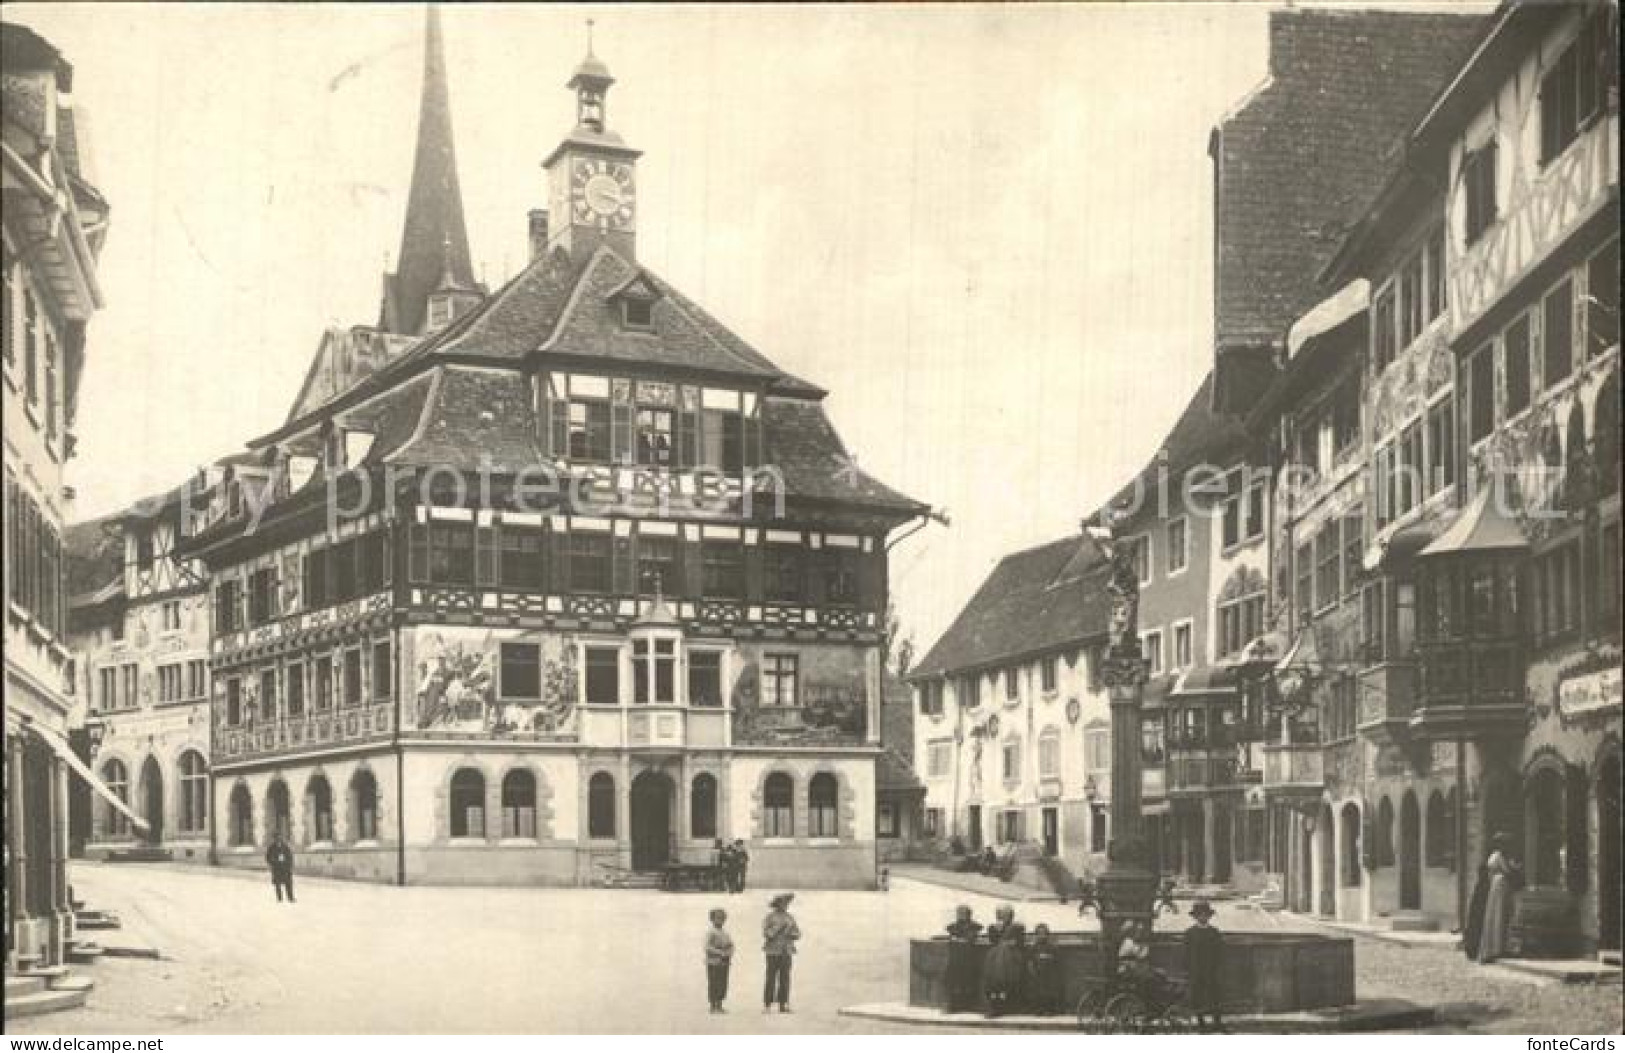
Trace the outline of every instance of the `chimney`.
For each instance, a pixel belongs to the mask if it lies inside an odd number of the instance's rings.
[[[536,208],[528,211],[528,237],[530,249],[529,259],[533,261],[545,254],[548,243],[548,213],[546,209]]]

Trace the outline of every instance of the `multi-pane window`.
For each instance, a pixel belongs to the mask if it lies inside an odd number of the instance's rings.
[[[1497,150],[1496,143],[1493,139],[1474,149],[1467,151],[1462,160],[1460,179],[1465,195],[1465,239],[1468,244],[1475,243],[1495,221],[1498,213],[1496,181],[1496,166]]]
[[[1193,632],[1192,623],[1187,621],[1174,626],[1172,632],[1173,653],[1172,658],[1172,669],[1188,669],[1193,663]]]
[[[678,549],[676,538],[642,533],[636,538],[637,574],[637,590],[642,594],[672,595],[679,591],[679,579],[677,567]]]
[[[362,653],[359,648],[351,648],[344,651],[342,660],[343,688],[343,704],[347,706],[357,706],[363,703]]]
[[[275,667],[261,671],[259,679],[259,719],[268,721],[276,719],[278,711],[278,677]]]
[[[311,780],[309,793],[312,825],[312,840],[316,842],[331,842],[334,838],[334,816],[332,794],[330,785],[324,777],[318,775]]]
[[[824,550],[825,599],[828,603],[836,605],[852,605],[858,602],[860,553],[855,549],[840,547],[831,547]]]
[[[674,413],[671,409],[639,407],[636,412],[636,441],[637,463],[641,465],[658,466],[670,466],[673,462],[674,438]]]
[[[160,606],[161,630],[166,632],[179,630],[181,626],[181,605],[179,600],[166,601]]]
[[[1541,163],[1546,164],[1561,154],[1604,110],[1611,91],[1617,90],[1617,69],[1614,56],[1615,36],[1609,21],[1609,9],[1614,5],[1599,5],[1598,9],[1584,20],[1578,33],[1543,76],[1540,88],[1541,124]]]
[[[1038,742],[1038,756],[1039,776],[1045,778],[1054,778],[1059,776],[1061,764],[1060,757],[1060,738],[1058,733],[1051,731],[1043,733]]]
[[[794,782],[787,773],[775,772],[768,775],[763,785],[763,835],[767,837],[794,837]]]
[[[1315,565],[1313,543],[1307,541],[1296,547],[1294,564],[1295,576],[1295,600],[1296,614],[1300,619],[1314,612]]]
[[[703,393],[704,407],[701,416],[702,446],[701,461],[704,466],[732,474],[742,471],[745,421],[740,411],[738,393],[707,390]]]
[[[1494,396],[1494,361],[1491,345],[1486,345],[1473,352],[1468,365],[1469,395],[1469,441],[1475,443],[1489,435],[1493,429],[1495,417]]]
[[[1168,573],[1173,574],[1184,570],[1188,562],[1187,535],[1187,519],[1180,517],[1169,522],[1166,527]]]
[[[610,406],[607,400],[598,399],[576,398],[569,401],[567,410],[568,422],[567,428],[569,456],[572,460],[606,462],[611,459],[611,419]]]
[[[691,706],[718,707],[723,705],[722,686],[722,653],[718,651],[692,650],[687,653],[687,673],[688,701]]]
[[[799,545],[789,544],[767,544],[763,550],[763,573],[765,598],[785,602],[795,602],[803,599],[803,580],[802,551]]]
[[[371,695],[373,700],[379,702],[388,701],[392,694],[393,679],[391,643],[387,640],[374,642],[372,649]]]
[[[503,641],[500,645],[500,697],[507,699],[535,700],[541,698],[541,663],[540,646],[536,644]]]
[[[501,783],[502,838],[533,838],[537,837],[536,816],[536,786],[534,774],[524,768],[508,771]]]
[[[1360,386],[1357,378],[1349,377],[1342,382],[1333,393],[1329,409],[1332,434],[1332,451],[1339,456],[1352,449],[1360,440]]]
[[[1220,657],[1226,657],[1239,654],[1248,643],[1261,634],[1265,599],[1263,593],[1221,603],[1218,608]]]
[[[616,836],[616,822],[617,804],[614,779],[608,772],[595,772],[589,781],[588,798],[588,836],[594,838],[612,838]]]
[[[1396,339],[1395,287],[1390,284],[1380,292],[1372,308],[1372,356],[1376,371],[1380,373],[1393,361],[1397,354]]]
[[[619,649],[612,647],[589,647],[584,648],[585,701],[590,704],[614,705],[619,703]]]
[[[655,703],[669,704],[676,702],[676,642],[673,637],[634,639],[632,647],[633,701],[640,704]]]
[[[1011,782],[1019,780],[1021,776],[1021,745],[1019,740],[1013,739],[1003,743],[1001,749],[1001,776],[1004,781]]]
[[[1054,656],[1047,656],[1039,661],[1041,690],[1047,693],[1057,690],[1058,684],[1058,659]]]
[[[1404,516],[1422,501],[1425,478],[1425,464],[1421,421],[1416,421],[1406,427],[1397,441],[1399,458],[1396,475],[1398,485],[1396,515]]]
[[[1143,654],[1148,663],[1148,669],[1149,675],[1160,675],[1164,670],[1163,635],[1162,630],[1154,630],[1142,634],[1142,648]]]
[[[109,666],[99,669],[99,689],[100,708],[106,711],[116,710],[119,705],[117,668]]]
[[[545,587],[545,533],[541,527],[504,523],[499,532],[500,555],[499,562],[499,580],[502,587],[510,589],[539,590]]]
[[[839,786],[836,777],[828,772],[818,772],[808,782],[808,836],[831,838],[839,836],[838,820]]]
[[[235,578],[227,578],[218,583],[215,590],[215,617],[217,634],[229,634],[237,631],[240,627],[240,605],[239,598],[241,590],[239,580]]]
[[[1620,242],[1616,239],[1591,258],[1587,265],[1586,342],[1588,359],[1602,354],[1619,344],[1620,308]]]
[[[474,580],[473,553],[473,530],[471,524],[438,522],[429,524],[429,581],[437,584],[472,585]]]
[[[1364,518],[1362,512],[1357,509],[1344,515],[1341,522],[1342,536],[1342,596],[1351,597],[1358,590],[1360,573],[1364,558]]]
[[[1529,406],[1531,397],[1531,330],[1530,315],[1524,312],[1503,333],[1503,350],[1505,385],[1505,413],[1508,418],[1513,417]]]
[[[1013,701],[1018,698],[1019,690],[1019,670],[1015,667],[1008,667],[1002,673],[1006,700]]]
[[[305,675],[303,663],[291,662],[285,668],[284,677],[287,715],[291,717],[300,717],[304,714],[305,691]]]
[[[1448,397],[1428,410],[1429,494],[1437,493],[1453,485],[1455,480],[1455,416],[1453,402]]]
[[[1398,344],[1400,348],[1407,348],[1420,334],[1424,326],[1423,273],[1423,256],[1419,251],[1401,266],[1398,279],[1400,332]]]
[[[1129,539],[1127,543],[1133,546],[1133,560],[1139,582],[1143,585],[1150,582],[1152,574],[1152,541],[1150,535],[1141,535],[1134,538]]]
[[[1577,634],[1581,629],[1582,588],[1581,581],[1580,544],[1572,540],[1538,556],[1534,562],[1534,602],[1535,634],[1542,642],[1560,639]]]
[[[612,591],[612,539],[607,532],[585,531],[577,530],[569,534],[569,571],[572,589],[577,592],[606,593]]]
[[[378,800],[376,780],[370,771],[363,769],[357,770],[351,781],[350,793],[354,819],[353,836],[359,841],[369,841],[377,838]]]
[[[1424,249],[1425,262],[1427,273],[1427,317],[1430,322],[1448,308],[1448,286],[1445,265],[1445,238],[1444,227],[1441,222],[1428,236]]]
[[[1542,337],[1543,385],[1548,388],[1567,378],[1573,369],[1573,281],[1566,278],[1547,294],[1543,303],[1543,330]]]
[[[333,662],[330,656],[322,656],[317,659],[314,665],[314,709],[319,712],[330,710],[333,704]]]
[[[139,666],[133,662],[121,665],[121,692],[124,698],[126,708],[134,708],[139,700]]]
[[[485,787],[484,776],[475,769],[463,768],[454,772],[451,781],[449,794],[450,836],[476,838],[485,836]]]
[[[124,764],[116,759],[111,759],[105,765],[102,771],[102,781],[115,798],[122,802],[128,802],[128,775]],[[109,805],[104,813],[106,817],[106,832],[113,837],[127,836],[130,830],[128,819],[123,811]]]
[[[702,541],[702,593],[707,598],[737,599],[743,597],[743,560],[741,543],[737,540],[708,538]]]
[[[701,772],[695,776],[691,783],[690,798],[690,836],[695,839],[713,838],[717,835],[718,782],[715,776],[708,772]]]
[[[1105,728],[1087,730],[1084,734],[1085,766],[1087,770],[1098,773],[1110,769],[1112,765],[1110,730]]]
[[[1316,575],[1315,580],[1315,607],[1324,607],[1334,602],[1340,594],[1340,541],[1337,523],[1333,521],[1321,529],[1315,540]]]
[[[227,679],[224,685],[225,722],[229,726],[238,726],[242,721],[242,715],[241,682],[239,678],[233,677]]]
[[[204,831],[207,825],[208,791],[208,775],[207,766],[201,755],[195,751],[189,750],[181,755],[179,766],[180,787],[178,820],[180,830],[187,833],[198,833]]]
[[[927,751],[927,777],[935,779],[946,777],[951,770],[954,750],[953,743],[946,741],[929,743]]]
[[[182,666],[176,663],[159,666],[157,671],[158,677],[158,702],[173,702],[182,699],[183,674]]]
[[[263,625],[275,617],[277,589],[275,572],[274,568],[261,568],[253,572],[249,577],[249,616],[251,625]]]
[[[763,656],[762,667],[762,704],[767,706],[792,707],[799,705],[799,657],[793,654],[770,654]]]

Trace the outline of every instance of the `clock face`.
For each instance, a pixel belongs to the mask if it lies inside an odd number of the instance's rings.
[[[623,163],[593,159],[578,159],[572,167],[571,192],[571,217],[575,224],[617,230],[631,230],[635,213],[635,195],[632,167]]]

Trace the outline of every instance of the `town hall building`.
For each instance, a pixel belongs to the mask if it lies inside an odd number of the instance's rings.
[[[929,509],[860,471],[825,413],[823,390],[782,370],[638,260],[638,155],[608,123],[609,68],[590,53],[571,79],[576,123],[546,160],[550,208],[530,213],[531,262],[505,286],[489,291],[473,278],[458,186],[438,14],[430,9],[417,151],[402,247],[377,324],[329,333],[286,424],[249,443],[251,458],[230,470],[185,551],[206,564],[212,581],[213,839],[218,864],[257,867],[272,837],[288,836],[302,872],[386,882],[587,885],[710,859],[719,838],[748,843],[752,882],[803,887],[873,888],[888,535]]]

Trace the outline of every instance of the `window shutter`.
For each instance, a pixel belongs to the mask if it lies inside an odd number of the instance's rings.
[[[681,468],[691,468],[697,465],[699,460],[699,414],[692,410],[686,409],[679,412],[677,419],[678,434],[677,439],[677,466]]]
[[[862,554],[857,557],[857,582],[859,605],[862,610],[879,611],[883,608],[885,585],[885,566],[883,554],[879,550]]]
[[[633,459],[633,418],[630,400],[631,384],[623,381],[613,383],[611,415],[612,460],[618,463],[631,463]]]
[[[751,602],[760,602],[764,597],[765,592],[763,580],[764,545],[759,540],[757,544],[743,544],[744,600]]]
[[[556,592],[572,592],[569,568],[569,543],[570,535],[567,530],[552,530],[549,535],[551,554],[548,579],[553,583]]]
[[[642,583],[634,581],[635,567],[630,536],[617,535],[612,540],[612,587],[617,594],[628,595],[638,592]]]
[[[489,526],[482,526],[475,529],[475,585],[480,586],[495,586],[497,579],[497,530]]]
[[[691,597],[699,597],[703,595],[703,556],[698,528],[686,528],[679,544],[680,556],[680,575],[684,585],[684,595]]]

